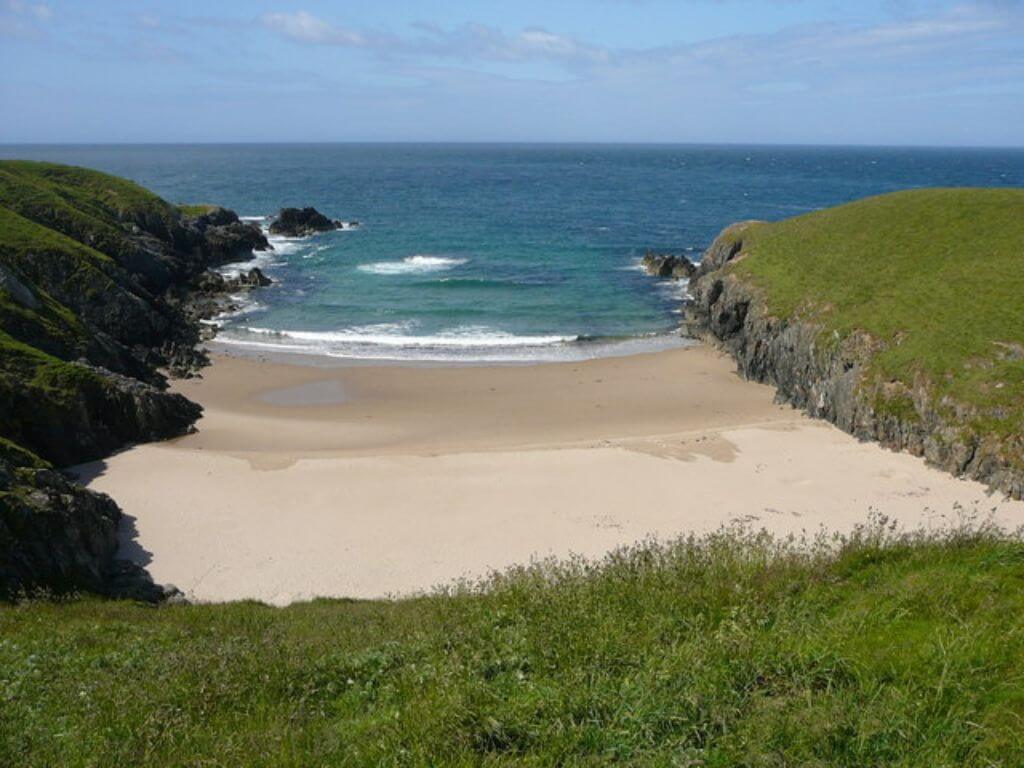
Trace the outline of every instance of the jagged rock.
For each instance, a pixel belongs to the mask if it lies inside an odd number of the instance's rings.
[[[0,500],[0,598],[7,599],[41,590],[57,593],[81,589],[104,592],[107,566],[117,549],[117,526],[121,516],[120,510],[108,496],[90,491],[72,483],[51,469],[14,468],[0,458],[5,481],[0,487],[3,494]]]
[[[210,206],[201,215],[186,219],[186,225],[192,230],[197,233],[206,266],[216,266],[240,260],[254,251],[264,251],[272,249],[261,229],[254,223],[241,221],[235,212],[218,206]]]
[[[321,232],[343,228],[343,222],[330,219],[312,207],[300,208],[285,208],[281,209],[276,219],[271,223],[269,228],[271,233],[291,237],[302,237]]]
[[[641,260],[642,265],[649,275],[664,278],[689,279],[696,270],[696,266],[687,257],[649,252]]]
[[[59,465],[68,465],[100,458],[127,444],[170,438],[186,434],[202,413],[202,407],[179,394],[163,391],[150,384],[87,364],[72,362],[64,365],[59,378],[49,385],[49,391],[30,382],[19,388],[6,388],[0,401],[0,423],[5,424],[4,437]],[[50,391],[59,386],[59,396]]]
[[[744,232],[753,225],[761,223],[755,220],[746,220],[729,226],[721,232],[704,254],[694,274],[694,278],[698,278],[712,271],[719,270],[742,251],[742,237]]]
[[[168,343],[162,352],[166,362],[166,369],[171,378],[182,379],[189,379],[198,377],[202,368],[210,364],[209,356],[206,350],[190,344],[183,345]]]
[[[246,288],[265,287],[272,285],[273,281],[268,277],[257,267],[253,267],[246,273],[240,275],[234,279],[238,287]]]
[[[253,267],[249,271],[227,279],[219,273],[207,271],[198,275],[186,286],[180,286],[168,293],[167,299],[188,318],[193,321],[208,320],[226,312],[236,311],[239,307],[238,303],[232,298],[232,294],[272,285],[273,281],[257,267]],[[208,329],[209,325],[200,327],[200,338],[204,337],[204,330]]]
[[[57,594],[87,590],[114,597],[153,602],[181,602],[185,598],[175,587],[157,585],[142,567],[129,561],[115,559],[118,546],[118,525],[123,514],[109,496],[83,488],[52,469],[11,465],[6,459],[0,458],[0,585],[0,599],[14,599],[24,595]]]

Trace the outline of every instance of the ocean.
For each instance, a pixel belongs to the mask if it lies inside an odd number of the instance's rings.
[[[0,146],[0,156],[39,159],[88,166],[130,178],[176,203],[219,203],[262,222],[283,206],[314,206],[332,218],[359,221],[361,226],[298,240],[272,239],[275,249],[254,259],[276,284],[252,294],[241,312],[222,318],[219,341],[243,350],[318,354],[339,358],[444,362],[522,362],[577,359],[658,349],[685,343],[677,331],[684,284],[645,276],[637,262],[647,250],[684,254],[696,261],[722,227],[742,219],[778,220],[874,194],[921,186],[1024,186],[1024,150],[686,146],[524,145],[306,145]]]

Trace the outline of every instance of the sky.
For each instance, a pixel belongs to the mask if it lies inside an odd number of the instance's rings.
[[[1024,146],[1024,0],[385,0],[350,2],[339,0],[0,0],[0,143],[37,142],[503,141]]]

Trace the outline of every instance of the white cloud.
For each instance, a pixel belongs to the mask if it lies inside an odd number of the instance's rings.
[[[926,15],[907,15],[896,21],[872,25],[826,23],[786,28],[778,33],[745,35],[707,40],[693,44],[634,49],[613,49],[559,34],[539,26],[528,27],[513,35],[491,26],[471,22],[449,30],[425,21],[413,25],[413,35],[373,34],[340,27],[305,11],[265,14],[260,21],[265,28],[296,43],[362,48],[390,58],[405,57],[422,61],[451,59],[469,62],[503,62],[550,61],[577,73],[656,64],[663,67],[700,63],[707,67],[734,69],[750,67],[753,82],[768,82],[758,70],[774,65],[807,66],[842,61],[857,67],[856,56],[873,58],[908,55],[924,50],[992,37],[1005,36],[1015,26],[1024,27],[1020,0],[984,0],[973,3],[963,3]],[[802,82],[802,78],[785,76],[779,82]]]
[[[21,0],[6,0],[5,6],[6,10],[12,14],[20,16],[29,16],[44,22],[49,20],[53,17],[53,13],[49,6],[43,3],[32,3]]]
[[[263,26],[296,42],[317,44],[362,47],[367,46],[367,40],[363,35],[336,26],[305,11],[300,11],[293,13],[268,13],[260,18]]]
[[[53,18],[54,14],[50,7],[43,3],[33,3],[22,0],[4,0],[0,5],[0,35],[28,38],[37,37],[41,28]]]
[[[533,59],[545,59],[566,62],[607,62],[612,54],[606,49],[553,33],[541,27],[531,27],[511,36],[494,27],[472,23],[448,30],[429,23],[420,23],[413,25],[419,35],[410,37],[360,32],[341,27],[305,11],[291,13],[277,12],[263,15],[259,20],[263,27],[296,43],[370,49],[386,55],[424,55],[444,58],[477,59],[496,61],[521,61]]]

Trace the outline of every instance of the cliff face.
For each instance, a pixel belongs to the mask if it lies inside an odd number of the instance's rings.
[[[209,267],[243,258],[253,250],[270,247],[259,228],[240,221],[232,211],[211,206],[180,209],[128,181],[85,169],[41,163],[0,161],[0,596],[27,589],[107,591],[120,581],[129,595],[139,593],[139,579],[124,577],[133,569],[115,563],[117,505],[66,480],[52,468],[97,459],[129,444],[177,436],[188,432],[202,413],[199,406],[168,390],[162,369],[185,374],[203,364],[197,311],[187,303],[192,285],[210,293]],[[206,295],[206,305],[214,312],[218,304]]]
[[[731,267],[744,259],[758,257],[750,251],[748,238],[760,226],[755,222],[745,222],[726,229],[707,252],[690,286],[691,298],[684,315],[691,333],[723,348],[735,358],[740,373],[747,378],[776,386],[778,399],[828,421],[860,439],[877,441],[888,447],[924,457],[929,463],[953,474],[980,481],[1017,499],[1024,495],[1024,468],[1012,457],[1020,437],[987,433],[973,425],[978,410],[947,397],[937,398],[927,379],[909,383],[881,378],[872,367],[873,358],[890,344],[860,330],[840,335],[812,317],[781,318],[772,314],[766,292]]]

